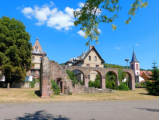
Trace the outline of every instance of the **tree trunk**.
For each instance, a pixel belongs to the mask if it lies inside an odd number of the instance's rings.
[[[7,89],[9,90],[10,87],[10,83],[7,83]]]

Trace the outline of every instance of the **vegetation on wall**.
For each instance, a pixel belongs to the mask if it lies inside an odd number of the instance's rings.
[[[51,84],[52,86],[53,92],[55,95],[59,95],[61,91],[59,86],[58,86],[54,80],[51,80]]]
[[[146,88],[150,95],[154,95],[159,96],[159,70],[157,66],[156,65],[156,61],[155,63],[154,61],[153,65],[152,69],[153,67],[151,78],[150,79],[146,81]],[[152,82],[148,81],[150,80],[154,81]]]
[[[69,79],[73,80],[72,81],[72,85],[75,86],[75,84],[78,84],[78,81],[76,80],[76,76],[74,72],[67,70],[66,71],[67,75],[68,74]]]

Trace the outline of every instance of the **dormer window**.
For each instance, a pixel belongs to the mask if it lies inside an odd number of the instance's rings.
[[[89,56],[89,61],[91,61],[91,56]]]
[[[35,49],[37,53],[38,47],[39,46],[35,46]]]
[[[94,60],[95,61],[97,61],[97,57],[95,55]]]

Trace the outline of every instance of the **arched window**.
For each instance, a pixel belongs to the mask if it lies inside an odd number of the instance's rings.
[[[139,67],[137,63],[136,66],[136,70],[139,70]]]
[[[91,56],[89,56],[89,61],[91,61]]]

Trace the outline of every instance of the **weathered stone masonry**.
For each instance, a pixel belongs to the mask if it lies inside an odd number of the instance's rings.
[[[51,92],[52,92],[50,88],[51,88],[51,84],[50,80],[52,79],[56,81],[61,88],[62,93],[71,92],[79,92],[76,90],[80,90],[84,92],[91,90],[95,91],[97,91],[93,88],[86,89],[88,88],[88,84],[89,80],[88,81],[88,76],[91,71],[96,71],[101,77],[100,84],[100,88],[104,90],[103,91],[105,90],[105,76],[107,72],[112,72],[115,74],[116,78],[116,86],[120,85],[119,84],[117,71],[119,70],[115,68],[99,68],[89,67],[71,66],[62,66],[58,65],[58,63],[51,61],[50,62],[48,57],[43,57],[42,61],[41,74],[41,87],[40,89],[42,97],[46,97],[50,96]],[[81,71],[83,73],[84,79],[84,87],[79,88],[79,85],[74,88],[73,86],[72,88],[72,81],[68,79],[68,74],[67,76],[66,70],[71,70],[69,71],[77,70]],[[135,90],[135,87],[134,74],[132,69],[124,69],[124,72],[128,73],[130,77],[130,85],[129,83],[130,90]],[[80,89],[75,89],[78,88]]]

